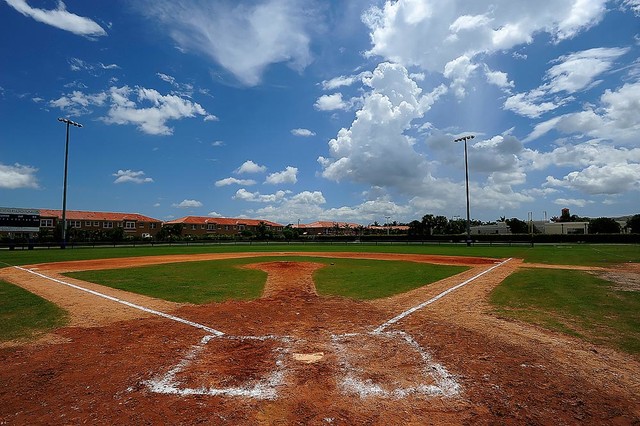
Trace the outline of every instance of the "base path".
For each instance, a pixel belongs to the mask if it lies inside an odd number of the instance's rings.
[[[385,424],[632,424],[640,422],[640,363],[633,357],[521,323],[504,320],[492,314],[486,300],[490,291],[511,273],[523,266],[517,259],[498,265],[496,259],[384,254],[322,253],[291,253],[283,252],[151,257],[74,262],[28,266],[44,276],[13,268],[0,269],[0,278],[17,284],[64,307],[71,315],[73,325],[57,330],[53,341],[0,348],[0,424],[154,423],[163,424]],[[261,299],[245,302],[231,301],[201,305],[179,305],[60,276],[64,271],[126,267],[147,264],[246,257],[290,256],[294,255],[392,260],[467,265],[470,269],[453,277],[389,298],[369,301],[317,296],[311,274],[322,265],[302,259],[298,262],[261,261],[247,267],[265,270],[269,276]],[[49,277],[221,331],[218,335],[44,278]],[[389,320],[409,311],[394,323]],[[436,297],[435,302],[413,309]]]

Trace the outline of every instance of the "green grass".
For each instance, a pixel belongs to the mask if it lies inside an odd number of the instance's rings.
[[[467,270],[467,267],[426,264],[398,261],[333,259],[328,267],[317,270],[314,275],[314,279],[318,293],[322,295],[334,295],[358,299],[375,299],[402,293],[440,280]]]
[[[309,257],[259,257],[255,258],[193,262],[158,265],[121,269],[76,272],[65,274],[72,277],[124,290],[177,302],[186,302],[199,304],[229,299],[244,300],[257,298],[261,295],[266,279],[266,273],[254,270],[242,269],[242,265],[260,262],[271,262],[280,260],[293,261],[310,261],[322,263],[328,266],[315,272],[314,279],[318,293],[325,295],[334,295],[359,299],[374,299],[404,292],[464,271],[469,268],[464,267],[423,264],[413,262],[315,258]]]
[[[64,274],[71,277],[104,285],[115,288],[175,302],[201,304],[215,301],[218,302],[229,299],[238,300],[251,300],[259,297],[263,290],[267,274],[262,271],[238,268],[243,264],[250,263],[244,258],[224,261],[207,261],[176,263],[119,269],[75,272]]]
[[[68,323],[66,312],[55,305],[19,287],[0,280],[0,342],[18,339],[32,338],[58,327],[64,326]]]
[[[29,250],[0,250],[0,267],[11,265],[20,265],[61,261],[75,260],[180,254],[254,252],[293,251],[302,253],[314,251],[331,252],[359,252],[425,254],[437,254],[459,256],[478,256],[500,258],[514,257],[523,259],[527,262],[558,264],[603,266],[628,262],[640,262],[640,245],[607,245],[583,244],[561,245],[537,245],[532,248],[528,246],[477,246],[467,247],[463,245],[410,245],[401,243],[391,244],[362,244],[344,243],[322,244],[271,244],[235,244],[198,246],[123,247],[115,248],[80,248],[61,250],[57,248]]]
[[[499,314],[583,338],[588,341],[616,348],[632,354],[640,354],[640,292],[614,290],[610,282],[584,272],[565,270],[520,270],[509,277],[491,293],[490,300]]]

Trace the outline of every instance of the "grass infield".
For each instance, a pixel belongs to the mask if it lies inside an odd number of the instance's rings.
[[[394,295],[431,283],[461,272],[469,268],[398,261],[385,261],[350,259],[332,259],[295,256],[297,257],[271,257],[179,263],[120,269],[75,272],[66,274],[67,276],[149,296],[177,302],[185,302],[197,304],[222,301],[228,299],[245,300],[256,299],[261,295],[266,279],[266,272],[241,268],[241,266],[252,263],[282,261],[306,261],[322,263],[328,266],[315,272],[314,279],[318,293],[325,295],[333,295],[361,299],[372,299]]]

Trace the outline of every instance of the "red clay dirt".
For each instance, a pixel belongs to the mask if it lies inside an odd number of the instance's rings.
[[[315,425],[532,424],[640,424],[640,362],[629,355],[493,315],[487,303],[488,292],[524,263],[514,259],[497,266],[495,259],[392,254],[307,253],[303,256],[346,257],[469,265],[469,271],[388,299],[361,301],[316,295],[311,273],[323,265],[310,262],[264,262],[248,266],[268,272],[263,298],[247,302],[229,301],[204,305],[179,305],[60,276],[64,271],[126,267],[148,264],[268,255],[264,253],[152,257],[59,263],[0,269],[0,279],[13,282],[66,308],[72,324],[35,343],[14,342],[0,351],[0,424],[230,424]],[[28,270],[224,332],[213,335],[202,329],[135,309],[33,274]],[[451,293],[391,324],[390,319],[489,269],[493,269]],[[625,273],[638,274],[638,267],[628,267]],[[301,253],[272,253],[276,256]]]

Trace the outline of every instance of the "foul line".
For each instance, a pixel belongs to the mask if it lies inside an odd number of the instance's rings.
[[[111,296],[92,290],[57,279],[45,275],[22,267],[14,266],[14,268],[33,274],[42,278],[80,290],[127,306],[136,309],[158,316],[165,318],[197,328],[201,329],[216,336],[222,336],[225,334],[218,330],[208,327],[204,325],[158,311],[139,305]]]
[[[456,285],[428,300],[416,306],[405,311],[381,325],[372,332],[376,333],[381,333],[384,329],[411,314],[438,300],[448,294],[469,283],[512,260],[512,258],[510,258],[472,277],[461,283]]]

